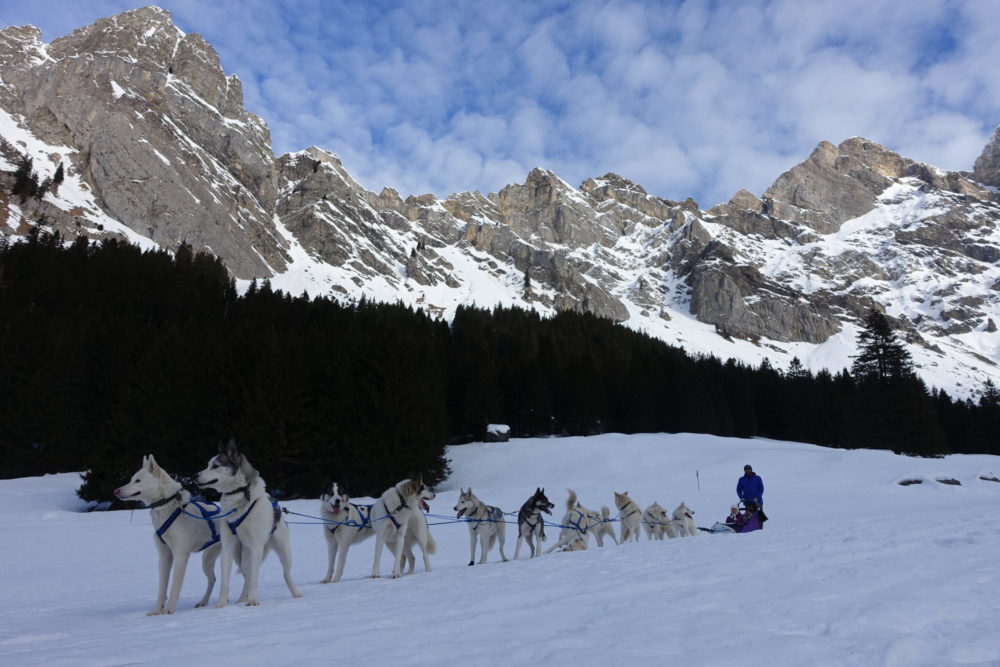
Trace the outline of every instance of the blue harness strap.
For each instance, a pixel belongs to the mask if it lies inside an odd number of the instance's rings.
[[[231,522],[227,522],[233,535],[236,535],[239,527],[253,509],[259,499],[254,500],[240,518]],[[273,511],[273,524],[269,535],[274,533],[280,521],[281,513],[281,509],[278,501],[271,499],[271,503]]]
[[[211,531],[211,539],[199,548],[196,552],[200,552],[219,542],[220,537],[214,521],[210,518],[218,513],[222,510],[217,505],[211,510],[196,501],[195,505],[199,510],[203,519],[205,519]]]
[[[233,535],[237,535],[237,530],[238,528],[246,518],[252,510],[256,503],[258,499],[255,499],[251,504],[243,515],[234,521],[226,521]]]
[[[177,507],[164,522],[156,532],[157,537],[165,544],[163,536],[171,526],[175,520],[179,517],[183,510],[183,507]]]

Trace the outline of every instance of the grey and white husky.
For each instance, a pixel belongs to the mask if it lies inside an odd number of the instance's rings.
[[[215,520],[209,518],[219,508],[191,500],[189,492],[158,465],[151,454],[143,458],[142,465],[127,484],[114,490],[115,496],[124,501],[142,501],[149,509],[154,531],[154,544],[158,552],[159,578],[158,596],[155,607],[147,615],[170,614],[175,612],[190,553],[202,552],[202,568],[208,581],[206,591],[195,607],[204,607],[208,602],[216,581],[214,567],[220,553],[219,536]],[[173,580],[168,600],[167,591],[172,572]]]
[[[341,580],[346,562],[348,549],[353,545],[361,542],[373,536],[374,532],[369,520],[370,506],[358,505],[350,502],[349,494],[333,481],[321,495],[320,515],[326,522],[323,527],[323,532],[328,548],[328,569],[325,577],[320,583],[337,582]],[[333,570],[339,553],[339,560],[336,564],[336,575]]]
[[[387,545],[395,557],[391,578],[399,578],[402,573],[402,562],[407,552],[406,545],[407,534],[411,526],[411,515],[422,510],[429,511],[426,501],[435,497],[419,478],[415,480],[406,479],[399,482],[385,491],[373,505],[370,519],[376,538],[372,577],[377,579],[380,575],[380,564],[383,548]],[[428,552],[425,548],[425,568],[429,569],[429,563],[426,557]],[[420,531],[420,524],[414,519],[413,527]],[[421,520],[426,528],[426,522],[420,514],[416,518]]]
[[[474,495],[471,488],[466,491],[460,490],[459,500],[453,509],[457,512],[457,518],[464,518],[468,523],[470,538],[470,560],[468,565],[472,566],[475,562],[476,545],[479,541],[481,554],[479,565],[487,562],[488,553],[497,542],[503,563],[508,561],[504,553],[505,533],[505,524],[502,510],[497,507],[487,505]]]
[[[302,597],[291,577],[291,553],[288,527],[278,506],[267,495],[265,482],[236,447],[235,442],[231,439],[227,445],[219,444],[219,454],[210,460],[206,469],[197,474],[196,480],[200,487],[213,488],[221,493],[220,503],[224,520],[220,527],[222,539],[220,592],[216,607],[223,607],[229,603],[229,588],[232,563],[242,553],[240,565],[244,578],[244,586],[238,602],[251,606],[259,605],[257,592],[261,563],[269,550],[273,549],[280,559],[286,584],[293,597]]]
[[[522,542],[526,541],[530,550],[530,558],[541,554],[541,543],[546,540],[544,529],[544,521],[541,515],[543,513],[550,514],[554,504],[549,501],[542,488],[536,487],[534,494],[523,504],[518,513],[518,536],[515,551],[513,558],[517,561]],[[532,541],[533,536],[537,540],[537,545]]]

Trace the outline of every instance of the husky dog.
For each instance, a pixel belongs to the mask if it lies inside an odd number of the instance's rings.
[[[383,547],[388,545],[394,556],[392,578],[401,577],[402,563],[405,553],[406,536],[411,524],[410,519],[412,514],[421,510],[430,511],[424,496],[428,490],[419,478],[415,480],[405,479],[385,491],[372,507],[370,520],[376,536],[376,543],[372,574],[373,579],[380,577],[380,563]],[[425,550],[425,566],[427,563]]]
[[[669,517],[664,508],[654,501],[654,503],[645,509],[642,516],[642,522],[649,540],[663,540],[668,528],[671,532],[670,537],[674,537],[669,525]]]
[[[592,521],[592,533],[599,547],[604,547],[604,537],[608,537],[617,544],[619,543],[612,526],[613,521],[610,517],[610,511],[607,506],[603,506],[600,516],[594,511],[588,511],[590,517]]]
[[[518,537],[513,558],[517,561],[522,542],[526,540],[530,551],[530,557],[532,558],[541,553],[541,544],[546,538],[544,531],[544,522],[541,517],[541,513],[551,514],[551,509],[555,506],[547,498],[543,489],[537,487],[535,492],[521,507],[518,514]],[[532,540],[533,536],[537,537],[537,549]]]
[[[113,491],[120,500],[144,502],[149,509],[154,531],[154,541],[159,557],[159,586],[156,606],[147,615],[171,614],[175,611],[190,554],[196,552],[202,552],[202,567],[207,579],[207,589],[196,607],[204,607],[208,602],[216,580],[214,567],[220,553],[219,536],[215,521],[208,517],[217,512],[217,508],[191,501],[189,492],[158,465],[151,454],[143,458],[142,466],[127,484]],[[167,600],[167,590],[172,568],[173,583]]]
[[[670,522],[670,526],[674,534],[668,534],[672,539],[675,535],[678,537],[693,536],[697,535],[697,530],[693,518],[694,512],[682,502],[674,511]]]
[[[614,492],[615,504],[619,512],[619,519],[621,523],[621,530],[619,542],[623,544],[630,540],[638,542],[640,535],[640,528],[642,520],[642,515],[640,507],[628,496],[628,491],[622,493]]]
[[[229,587],[232,562],[241,552],[240,564],[244,577],[244,586],[238,602],[251,606],[259,605],[257,590],[261,564],[269,549],[273,549],[280,559],[286,585],[294,598],[302,597],[291,577],[291,555],[288,527],[276,503],[272,503],[266,492],[265,482],[237,449],[233,439],[226,444],[219,444],[219,454],[210,460],[206,469],[197,474],[196,480],[200,487],[217,489],[221,494],[220,504],[226,519],[222,526],[221,581],[217,609],[229,603]]]
[[[470,559],[469,566],[474,566],[477,538],[480,544],[481,555],[479,564],[486,564],[488,553],[495,543],[499,543],[499,550],[503,563],[508,561],[504,553],[505,533],[505,524],[502,511],[497,507],[487,505],[474,495],[471,488],[466,491],[461,490],[458,502],[453,509],[457,512],[457,518],[467,517],[470,539]]]
[[[560,534],[557,542],[548,548],[545,553],[549,553],[557,549],[570,550],[582,550],[587,548],[590,532],[599,530],[606,525],[602,523],[601,515],[581,505],[577,500],[576,492],[572,489],[568,489],[568,497],[566,503],[566,512],[563,517],[561,524]],[[599,546],[603,546],[603,537],[595,533]],[[605,507],[604,511],[607,516],[608,511]]]
[[[423,512],[414,512],[410,514],[409,523],[403,547],[403,557],[408,569],[408,574],[413,574],[415,567],[415,557],[413,551],[413,546],[419,546],[422,552],[425,572],[431,572],[431,567],[427,556],[436,554],[436,543],[429,531],[429,527]],[[420,505],[425,511],[429,511],[428,501],[435,499],[436,495],[431,489],[424,487],[420,494]]]
[[[339,488],[337,483],[333,481],[321,495],[320,515],[327,522],[323,527],[323,532],[328,548],[328,569],[325,577],[320,583],[337,582],[341,580],[346,561],[348,549],[353,545],[364,541],[374,535],[374,531],[369,521],[370,507],[351,503],[347,492]],[[334,576],[334,567],[339,552],[339,562]]]

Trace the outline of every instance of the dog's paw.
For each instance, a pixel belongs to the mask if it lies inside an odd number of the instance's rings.
[[[293,594],[293,598],[299,598],[303,597],[303,594],[299,592],[297,592]]]
[[[259,606],[260,602],[256,600],[249,600],[246,602],[246,606]]]
[[[163,613],[163,609],[155,609],[150,611],[145,615],[150,616],[159,615]]]
[[[228,605],[228,601],[218,601],[214,607],[214,608],[219,609],[226,607]]]
[[[327,584],[332,582],[334,580],[330,577],[328,577],[323,579],[318,582],[322,584]]]

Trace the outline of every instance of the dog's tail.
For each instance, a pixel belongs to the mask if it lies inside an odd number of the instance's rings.
[[[426,550],[427,555],[436,555],[436,543],[434,539],[432,534],[428,531],[427,535]]]
[[[602,519],[604,520],[608,520],[610,515],[610,511],[608,507],[606,506],[602,506]]]
[[[568,493],[569,493],[566,505],[567,510],[573,510],[577,503],[577,496],[576,492],[572,489],[568,489]]]

